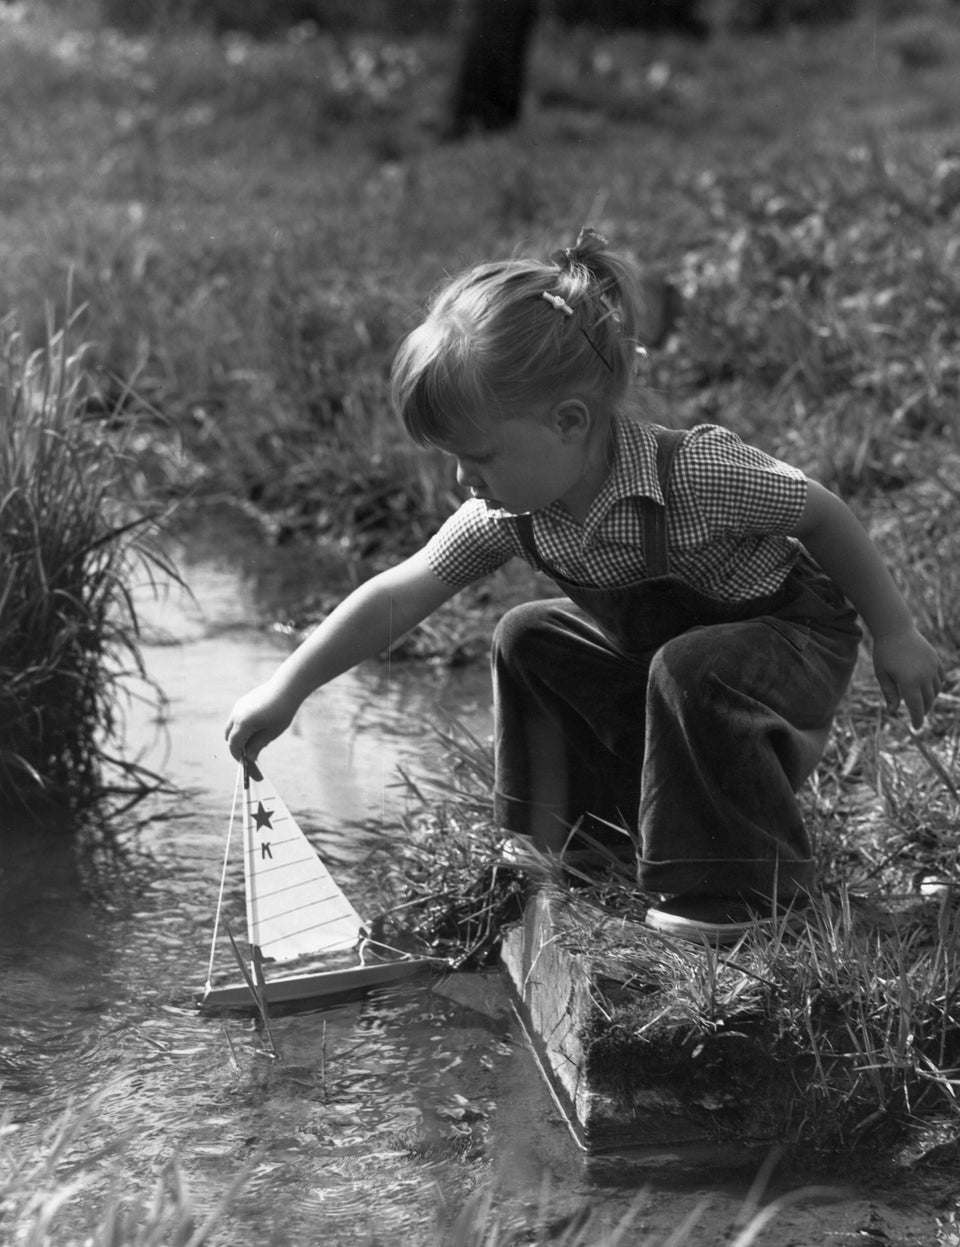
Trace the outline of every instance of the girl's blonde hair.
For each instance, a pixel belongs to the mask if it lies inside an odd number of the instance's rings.
[[[583,230],[575,246],[554,254],[548,263],[526,258],[480,265],[455,278],[432,300],[426,320],[402,342],[393,364],[391,380],[393,402],[410,436],[421,446],[444,442],[463,419],[475,419],[484,412],[500,419],[518,416],[545,401],[579,397],[599,408],[596,415],[608,414],[621,402],[633,378],[643,306],[638,273],[631,263],[609,249],[606,240],[592,230]]]

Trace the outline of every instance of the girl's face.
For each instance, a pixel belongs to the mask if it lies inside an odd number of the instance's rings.
[[[591,422],[582,404],[564,404],[522,417],[494,420],[485,417],[461,421],[453,436],[438,448],[457,459],[457,482],[491,507],[519,513],[541,509],[562,500],[579,520],[584,516],[604,477],[591,470],[594,457],[586,452]]]

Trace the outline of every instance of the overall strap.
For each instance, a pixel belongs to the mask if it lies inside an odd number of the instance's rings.
[[[657,429],[657,475],[664,501],[662,506],[649,499],[641,500],[644,552],[648,575],[661,576],[669,574],[669,554],[667,544],[666,516],[670,492],[672,468],[677,453],[686,435],[685,430]]]
[[[533,514],[527,511],[516,516],[518,534],[524,549],[537,569],[549,575],[550,571],[539,555],[533,535]]]

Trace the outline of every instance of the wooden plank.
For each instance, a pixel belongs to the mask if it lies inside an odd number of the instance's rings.
[[[563,943],[563,907],[576,901],[539,890],[528,903],[522,923],[504,933],[501,959],[520,1017],[548,1083],[580,1146],[590,1153],[626,1148],[668,1149],[679,1162],[685,1154],[705,1166],[734,1164],[757,1159],[754,1150],[741,1158],[728,1143],[719,1143],[704,1125],[685,1114],[680,1102],[664,1085],[644,1084],[641,1071],[631,1082],[632,1091],[619,1100],[592,1085],[589,1073],[589,1037],[598,1026],[597,967],[588,952],[573,951]],[[613,918],[619,938],[630,937],[630,926]],[[635,925],[636,938],[644,939],[644,928]]]

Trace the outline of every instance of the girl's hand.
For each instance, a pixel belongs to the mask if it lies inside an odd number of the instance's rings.
[[[873,638],[873,654],[874,670],[891,714],[897,710],[902,700],[908,710],[912,726],[916,729],[921,727],[925,716],[932,707],[945,679],[944,668],[935,650],[914,627]]]
[[[256,687],[240,698],[235,705],[225,729],[225,735],[231,755],[239,762],[244,756],[250,762],[255,761],[262,749],[289,727],[299,705],[270,681]]]

